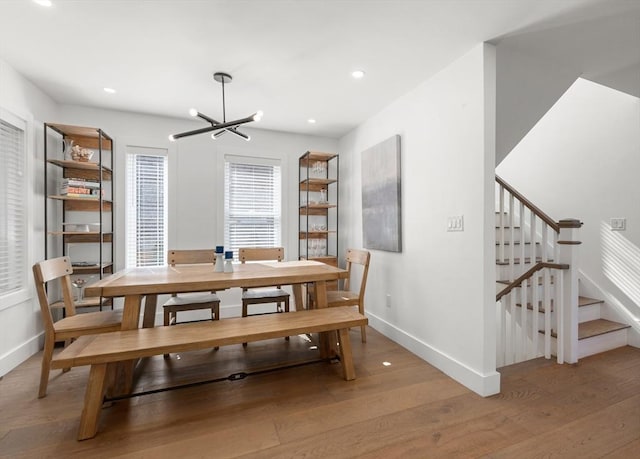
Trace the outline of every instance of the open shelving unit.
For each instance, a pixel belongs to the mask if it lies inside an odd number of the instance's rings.
[[[89,284],[94,280],[102,279],[106,275],[113,273],[114,255],[113,230],[115,226],[112,197],[114,196],[113,177],[114,160],[113,153],[113,140],[102,129],[51,123],[45,123],[44,134],[44,187],[46,200],[44,208],[45,259],[54,258],[61,256],[69,256],[73,267],[72,280],[83,279]],[[84,161],[76,160],[70,157],[70,151],[64,152],[65,141],[72,141],[84,149],[91,150],[92,157]],[[64,179],[73,180],[78,188],[83,188],[82,183],[93,193],[86,197],[69,195],[63,192]],[[77,308],[113,306],[112,300],[104,298],[84,298],[76,303]],[[61,300],[53,306],[63,307]]]
[[[338,265],[338,195],[339,173],[339,159],[337,154],[312,151],[308,151],[299,158],[299,259],[306,259],[320,261],[334,266]]]

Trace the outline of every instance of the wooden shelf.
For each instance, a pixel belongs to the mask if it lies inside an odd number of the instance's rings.
[[[76,211],[98,211],[100,208],[100,202],[102,202],[103,207],[103,211],[108,212],[112,210],[112,202],[109,200],[94,198],[82,198],[70,197],[62,195],[49,195],[48,198],[55,200],[63,201],[65,205],[65,210]]]
[[[309,178],[301,181],[300,184],[300,190],[304,192],[309,191],[315,192],[316,191],[320,191],[327,188],[330,184],[338,182],[334,179]]]
[[[113,264],[109,262],[102,264],[102,271],[99,266],[101,265],[97,264],[90,266],[72,266],[74,274],[99,274],[101,271],[105,273],[113,273]]]
[[[314,151],[308,151],[300,157],[300,163],[306,166],[305,161],[329,161],[332,159],[337,157],[338,155],[334,153],[330,153]]]
[[[329,231],[300,231],[299,235],[300,239],[306,239],[310,238],[315,239],[325,239],[327,238],[329,234],[335,234],[336,232],[335,230],[331,230]]]

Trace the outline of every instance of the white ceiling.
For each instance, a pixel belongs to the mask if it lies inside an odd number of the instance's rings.
[[[337,137],[341,136],[480,42],[510,43],[515,47],[562,63],[569,59],[589,77],[611,85],[626,83],[618,89],[633,93],[635,76],[640,70],[640,30],[640,0],[348,0],[237,0],[231,1],[173,0],[54,0],[52,8],[43,8],[28,0],[0,0],[0,57],[59,103],[98,107],[185,118],[191,106],[216,119],[222,118],[221,87],[211,77],[216,70],[230,73],[234,79],[226,92],[227,119],[245,117],[261,108],[265,114],[261,123],[252,127]],[[356,82],[349,75],[354,68],[366,70],[365,78]],[[117,94],[105,94],[103,87],[116,88]],[[318,120],[313,126],[307,123],[308,117]]]

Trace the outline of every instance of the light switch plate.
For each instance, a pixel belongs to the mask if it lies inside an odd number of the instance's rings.
[[[448,217],[447,224],[447,231],[451,232],[454,231],[464,231],[464,223],[463,216],[461,215],[459,216],[452,216]]]
[[[626,218],[619,217],[621,218],[611,218],[610,221],[610,226],[612,231],[622,231],[626,230]]]

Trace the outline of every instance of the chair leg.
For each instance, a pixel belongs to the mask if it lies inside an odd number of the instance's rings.
[[[54,343],[53,339],[46,336],[45,341],[43,354],[41,368],[41,373],[39,391],[38,398],[42,398],[46,396],[47,389],[52,357],[53,357],[53,350],[55,342]]]
[[[165,327],[166,326],[170,326],[171,324],[171,314],[168,308],[164,308],[163,314],[164,318],[163,322]],[[166,359],[170,358],[170,354],[166,353],[162,356]]]
[[[362,343],[366,343],[366,326],[362,325],[361,328],[361,339]],[[364,304],[359,302],[358,307],[360,314],[364,315]]]
[[[211,308],[212,320],[218,320],[220,319],[219,312],[219,308],[220,304],[218,303],[214,303]],[[214,350],[219,350],[219,346],[215,346],[217,347],[214,347]]]
[[[248,304],[244,299],[242,302],[242,317],[247,317],[248,313]],[[247,347],[248,342],[244,342],[242,343],[243,347]]]
[[[289,312],[290,310],[289,299],[288,297],[284,299],[285,308],[285,312]],[[288,336],[286,336],[285,339],[287,341],[289,341],[290,337]]]

